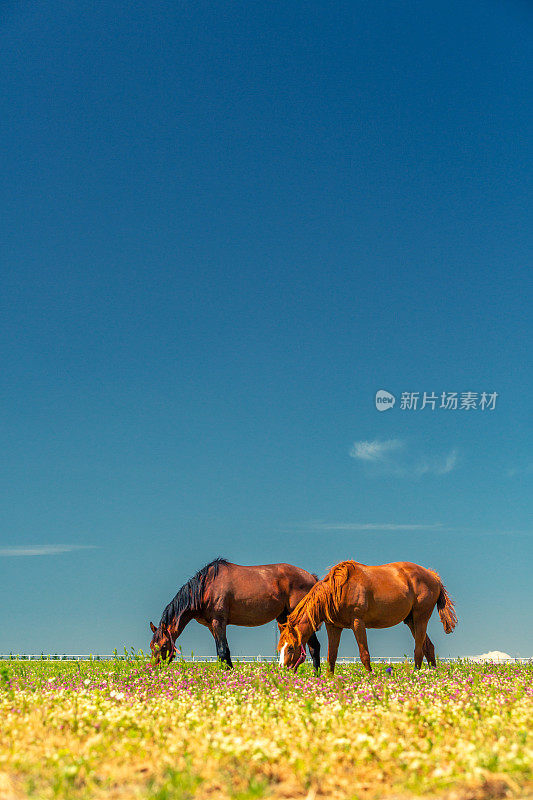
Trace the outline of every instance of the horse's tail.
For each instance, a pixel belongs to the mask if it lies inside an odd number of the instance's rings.
[[[437,601],[437,609],[446,634],[452,633],[457,623],[457,618],[453,601],[450,598],[445,587],[439,579],[440,585],[440,592]]]

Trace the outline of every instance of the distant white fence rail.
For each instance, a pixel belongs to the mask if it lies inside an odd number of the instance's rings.
[[[134,661],[138,657],[134,654],[129,655],[111,654],[55,654],[51,655],[37,654],[0,654],[0,661],[118,661]],[[271,663],[277,662],[278,656],[264,656],[259,654],[255,656],[250,655],[238,656],[232,656],[235,662],[252,663],[256,662]],[[182,660],[188,663],[209,663],[215,662],[219,659],[215,655],[201,656],[194,656],[178,658],[178,661]],[[486,663],[533,663],[533,657],[510,657],[505,659],[486,659]],[[409,662],[413,660],[404,656],[392,656],[388,657],[374,657],[370,660],[374,663],[400,663]],[[450,657],[440,658],[440,662],[451,663],[461,661],[479,662],[479,658],[474,656],[464,656],[462,657]],[[342,656],[337,659],[337,664],[359,663],[359,656]]]

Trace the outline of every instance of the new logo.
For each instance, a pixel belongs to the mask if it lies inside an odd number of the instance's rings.
[[[396,399],[394,395],[384,390],[377,390],[375,397],[375,403],[377,411],[385,411],[389,409],[393,408]]]

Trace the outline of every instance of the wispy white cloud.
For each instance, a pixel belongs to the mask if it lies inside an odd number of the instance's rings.
[[[332,531],[381,531],[388,532],[403,531],[434,530],[442,527],[442,523],[420,524],[376,523],[313,523],[309,526],[315,530]]]
[[[25,545],[2,547],[0,549],[0,557],[14,557],[37,556],[46,556],[63,554],[79,550],[92,549],[96,547],[92,545],[60,544],[41,544],[37,545]]]
[[[529,475],[533,474],[533,463],[526,464],[528,465],[514,467],[507,469],[506,473],[507,477],[511,478],[520,475]]]
[[[438,455],[410,455],[406,443],[398,439],[388,439],[390,440],[355,441],[350,451],[350,456],[355,459],[364,463],[377,474],[385,473],[405,477],[420,477],[427,474],[444,475],[452,471],[458,463],[458,451],[453,449],[446,453]]]
[[[458,453],[456,449],[453,449],[445,458],[441,469],[442,475],[452,471],[458,463]]]
[[[450,525],[438,522],[425,524],[415,523],[373,523],[351,522],[327,522],[314,520],[300,523],[293,523],[283,527],[283,530],[298,530],[308,532],[337,532],[341,533],[358,532],[391,532],[443,532],[465,536],[533,536],[533,529],[529,528],[518,529],[502,528],[493,529],[487,528],[477,528],[461,525]]]
[[[457,451],[455,449],[442,456],[433,457],[429,459],[423,458],[408,465],[402,468],[406,474],[411,474],[417,476],[421,476],[430,473],[441,475],[447,474],[453,470],[457,463],[458,457]]]
[[[369,441],[355,441],[349,455],[356,459],[373,462],[378,462],[382,461],[392,452],[403,448],[404,444],[401,440],[395,439],[381,441],[377,440]]]

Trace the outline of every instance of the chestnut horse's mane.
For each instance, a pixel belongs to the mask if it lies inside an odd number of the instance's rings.
[[[324,578],[315,584],[287,618],[286,627],[287,632],[296,638],[300,645],[301,635],[299,629],[295,627],[304,614],[308,615],[313,630],[317,630],[323,620],[334,623],[334,619],[338,611],[341,600],[341,592],[353,571],[361,565],[351,559],[340,563],[330,569]]]

